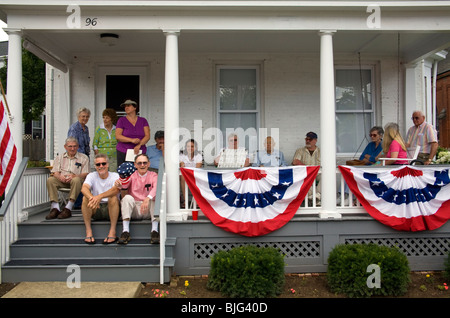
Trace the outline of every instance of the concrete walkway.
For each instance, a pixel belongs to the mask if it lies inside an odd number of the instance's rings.
[[[1,298],[134,298],[138,296],[142,288],[142,284],[138,282],[82,282],[80,288],[69,288],[65,282],[21,282]]]

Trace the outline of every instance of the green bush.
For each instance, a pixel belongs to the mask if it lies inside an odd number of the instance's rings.
[[[327,280],[330,288],[333,292],[346,294],[349,297],[391,296],[399,296],[404,294],[407,290],[410,280],[409,274],[410,274],[409,264],[406,256],[394,247],[379,246],[374,244],[353,244],[351,245],[338,245],[330,252],[328,260]],[[379,288],[369,285],[368,282],[374,283],[373,276],[376,273],[368,266],[372,264],[379,265],[380,281]]]
[[[45,167],[50,165],[50,163],[45,161],[41,161],[43,160],[39,161],[28,161],[27,164],[27,168],[40,167]]]
[[[450,253],[447,254],[447,259],[445,260],[444,267],[444,277],[448,279],[450,279]]]
[[[283,256],[274,248],[259,248],[255,246],[249,245],[234,248],[229,251],[221,251],[216,253],[211,260],[211,268],[208,278],[207,287],[214,290],[219,291],[225,296],[235,298],[253,298],[274,297],[280,294],[283,288],[285,279],[284,270],[284,263]]]

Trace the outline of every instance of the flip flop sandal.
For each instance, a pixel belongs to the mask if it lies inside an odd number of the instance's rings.
[[[118,237],[117,236],[115,237],[106,237],[104,241],[103,240],[103,244],[107,245],[110,244],[116,243],[118,241]],[[108,241],[111,239],[113,239],[113,241]]]
[[[92,245],[96,243],[96,242],[93,236],[88,236],[90,237],[86,237],[84,240],[85,243],[89,245]],[[85,241],[88,240],[90,241]]]

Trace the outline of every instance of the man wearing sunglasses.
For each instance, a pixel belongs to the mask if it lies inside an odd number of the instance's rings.
[[[95,244],[91,223],[91,219],[98,220],[110,220],[110,228],[107,237],[104,239],[103,244],[110,244],[115,243],[118,239],[116,235],[116,227],[119,214],[119,188],[115,185],[115,181],[119,179],[119,174],[116,172],[109,172],[108,155],[100,153],[95,156],[94,163],[96,171],[88,174],[82,187],[81,191],[84,195],[82,203],[82,213],[86,229],[86,236],[84,240],[86,244]]]
[[[406,141],[406,147],[415,149],[417,146],[421,146],[421,148],[417,159],[423,161],[425,165],[430,164],[432,160],[435,156],[437,152],[438,148],[438,142],[437,133],[434,127],[430,124],[425,121],[425,115],[420,111],[414,111],[411,118],[415,126],[410,127],[407,133],[405,141]]]
[[[136,219],[141,220],[146,219],[150,219],[152,223],[151,237],[150,244],[158,244],[159,242],[158,222],[154,216],[154,208],[158,174],[148,170],[150,164],[150,160],[146,154],[140,154],[135,157],[134,163],[136,170],[130,177],[126,186],[121,184],[120,179],[116,181],[116,185],[122,189],[121,194],[122,194],[121,209],[123,224],[123,231],[119,239],[119,244],[126,244],[131,240],[130,231],[130,219]]]

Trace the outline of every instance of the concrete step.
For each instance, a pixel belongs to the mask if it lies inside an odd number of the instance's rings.
[[[79,259],[67,258],[65,259],[18,259],[7,262],[2,269],[2,278],[3,282],[22,282],[27,281],[31,282],[54,281],[65,281],[73,279],[75,272],[80,273],[79,277],[81,281],[127,281],[150,282],[158,282],[160,278],[160,272],[159,259],[151,258],[109,259],[111,258],[85,259]],[[174,264],[174,259],[166,259],[164,266],[164,282],[169,282]]]
[[[71,274],[70,268],[79,268],[82,281],[125,281],[160,282],[160,244],[150,244],[151,221],[132,221],[130,225],[131,240],[127,245],[111,244],[105,245],[101,243],[109,231],[110,223],[107,221],[93,221],[92,225],[97,244],[91,245],[84,243],[85,227],[80,211],[74,210],[71,218],[60,220],[45,220],[48,211],[31,215],[25,222],[18,225],[18,240],[10,246],[10,260],[2,266],[2,282],[66,281]],[[163,270],[165,282],[169,282],[175,262],[173,252],[176,242],[176,238],[168,238],[164,247],[166,256]],[[122,232],[121,221],[117,227],[117,234]]]
[[[103,238],[97,237],[96,244],[90,245],[84,243],[83,238],[73,239],[75,238],[62,239],[64,238],[48,239],[37,238],[35,239],[20,239],[11,245],[10,250],[10,259],[21,258],[64,258],[68,257],[77,258],[96,258],[100,257],[121,258],[128,258],[140,255],[145,255],[148,257],[159,257],[160,253],[160,248],[159,244],[150,244],[150,239],[133,238],[127,245],[123,245],[115,243],[106,245],[102,244]],[[166,240],[166,257],[173,257],[173,250],[176,241],[173,237]]]

